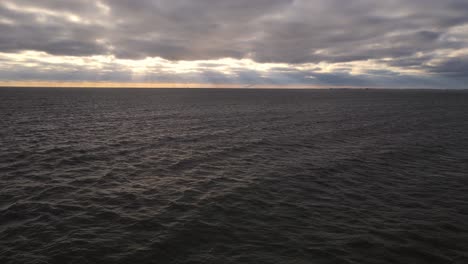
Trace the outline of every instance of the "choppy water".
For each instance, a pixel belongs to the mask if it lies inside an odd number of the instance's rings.
[[[0,89],[0,263],[412,263],[468,263],[468,91],[425,91],[235,90],[166,90],[46,89]]]

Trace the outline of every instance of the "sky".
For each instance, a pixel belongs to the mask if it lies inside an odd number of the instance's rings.
[[[402,88],[468,88],[468,0],[462,0],[201,0],[0,0],[0,85],[34,86],[38,84],[55,85],[111,86],[200,87],[369,87]]]

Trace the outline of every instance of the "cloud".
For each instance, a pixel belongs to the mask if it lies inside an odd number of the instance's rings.
[[[72,1],[50,0],[2,0],[0,4],[0,53],[21,54],[27,51],[43,52],[59,57],[89,57],[98,56],[139,62],[147,58],[161,58],[167,62],[159,65],[158,78],[171,80],[171,62],[184,61],[204,61],[204,65],[198,65],[196,76],[183,73],[192,78],[215,82],[230,82],[235,76],[238,82],[253,83],[278,83],[293,82],[331,85],[345,83],[360,85],[371,85],[377,83],[387,83],[390,78],[405,80],[412,83],[439,76],[441,80],[451,79],[450,84],[457,83],[467,75],[466,49],[468,41],[468,2],[464,0],[415,0],[411,1],[397,0],[382,1],[364,0],[343,1],[339,0],[145,0],[78,0]],[[231,58],[239,61],[247,59],[260,65],[271,63],[283,64],[283,70],[271,68],[268,73],[250,68],[229,69],[229,74],[218,68],[227,66],[217,61],[224,58]],[[2,69],[1,78],[46,78],[47,73],[35,67],[21,67],[17,62],[16,69]],[[91,69],[108,78],[120,78],[129,74],[109,74],[108,65]],[[54,78],[63,79],[72,76],[68,68],[64,69],[60,78],[60,68],[54,68],[47,79]],[[134,72],[129,68],[119,63],[113,65],[115,73]],[[366,71],[370,64],[379,66],[376,72]],[[153,69],[147,75],[156,74]]]
[[[468,56],[463,57],[449,58],[443,60],[437,64],[429,66],[428,65],[428,70],[433,73],[434,73],[450,77],[455,77],[464,78],[468,81]]]

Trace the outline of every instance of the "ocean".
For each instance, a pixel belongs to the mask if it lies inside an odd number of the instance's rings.
[[[428,90],[319,90],[195,89],[100,89],[0,88],[0,263],[9,263],[326,263],[468,263],[468,91]]]

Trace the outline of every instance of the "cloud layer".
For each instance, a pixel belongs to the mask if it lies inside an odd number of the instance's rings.
[[[169,0],[76,0],[72,1],[52,0],[2,0],[0,4],[0,80],[63,80],[114,81],[195,82],[255,84],[295,84],[365,86],[425,87],[433,86],[464,87],[468,77],[468,2],[464,0],[415,0],[411,1],[397,0],[380,1],[368,0]]]

